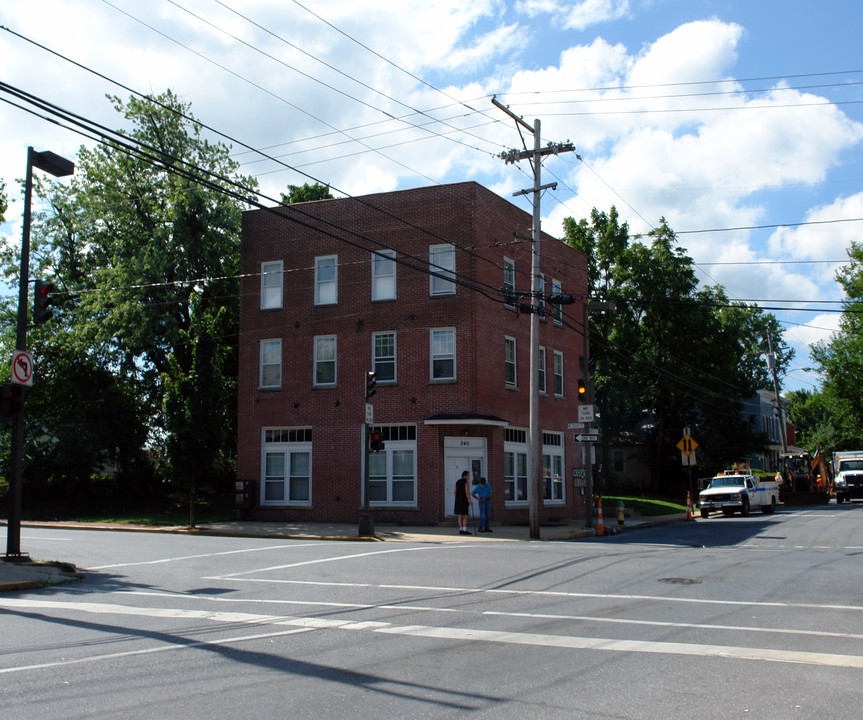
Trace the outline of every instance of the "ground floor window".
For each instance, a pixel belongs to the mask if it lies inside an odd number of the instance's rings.
[[[385,446],[383,450],[369,455],[369,504],[379,506],[415,506],[417,502],[417,473],[416,464],[417,446],[415,425],[376,425],[371,429],[380,433]]]
[[[563,437],[562,433],[543,432],[543,458],[542,462],[543,474],[544,500],[547,503],[564,502],[563,465]]]
[[[311,474],[312,432],[310,428],[270,428],[263,431],[261,502],[262,506],[286,505],[311,505]]]
[[[528,500],[528,456],[527,431],[514,428],[505,428],[504,459],[504,486],[505,500],[507,504],[525,504]]]

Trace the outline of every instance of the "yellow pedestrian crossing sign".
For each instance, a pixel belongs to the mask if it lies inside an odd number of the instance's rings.
[[[693,454],[699,445],[687,432],[677,444],[676,447],[687,457]]]

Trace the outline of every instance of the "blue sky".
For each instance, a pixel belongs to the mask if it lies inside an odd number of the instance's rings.
[[[798,355],[793,367],[809,367],[808,344],[828,337],[837,325],[841,290],[833,277],[863,219],[863,53],[859,50],[862,4],[837,0],[798,4],[773,0],[496,0],[407,2],[340,0],[148,0],[4,0],[0,12],[2,25],[134,89],[155,93],[170,87],[190,103],[199,119],[282,162],[236,149],[245,173],[256,175],[269,196],[310,177],[352,195],[473,179],[505,197],[531,184],[528,168],[504,164],[496,154],[521,143],[513,123],[490,104],[493,94],[530,122],[541,119],[544,142],[572,140],[578,152],[546,160],[543,177],[559,186],[543,196],[543,229],[559,236],[562,219],[615,205],[634,232],[646,232],[664,216],[697,263],[701,282],[724,285],[731,296],[775,308]],[[2,81],[115,128],[120,122],[104,95],[126,92],[0,30]],[[73,157],[83,138],[4,103],[0,110],[0,177],[10,185],[23,174],[27,145]],[[783,386],[813,388],[816,376],[794,369]],[[20,235],[20,201],[1,232],[14,243]]]

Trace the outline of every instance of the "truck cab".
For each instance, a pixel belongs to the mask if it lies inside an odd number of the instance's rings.
[[[775,480],[763,478],[748,474],[728,472],[713,477],[707,488],[700,493],[699,498],[700,513],[702,518],[708,518],[711,511],[720,511],[726,516],[730,516],[739,511],[743,517],[749,516],[752,508],[760,508],[763,514],[773,513],[779,501],[779,489]]]
[[[863,498],[863,451],[846,451],[834,453],[834,492],[837,503]]]

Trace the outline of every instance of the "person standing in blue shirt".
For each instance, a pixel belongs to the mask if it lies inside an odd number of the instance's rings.
[[[490,497],[492,493],[492,488],[485,477],[481,477],[479,484],[474,486],[471,493],[478,501],[479,513],[478,532],[484,532],[488,533],[492,532],[489,526],[490,522]]]

